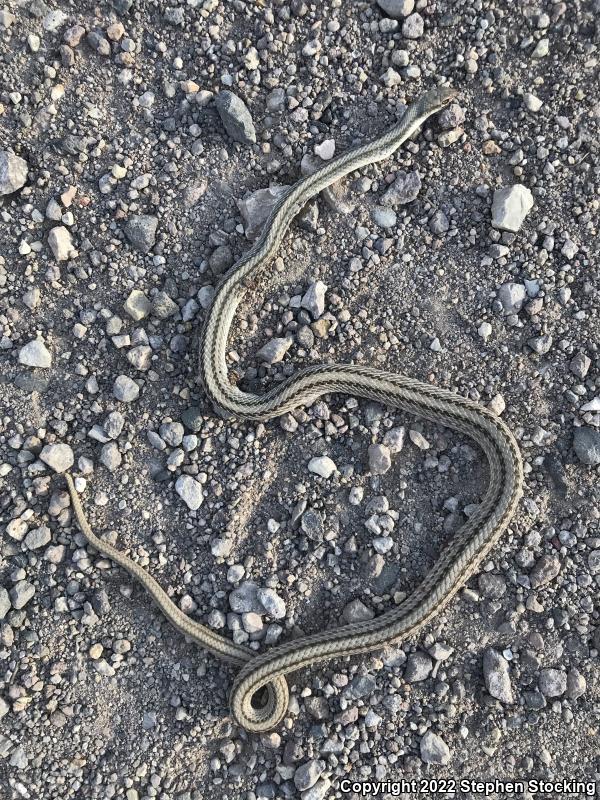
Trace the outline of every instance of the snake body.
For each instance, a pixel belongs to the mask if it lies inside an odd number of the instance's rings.
[[[66,477],[77,522],[91,545],[126,569],[150,594],[164,614],[178,629],[218,657],[240,667],[231,690],[230,703],[234,719],[247,730],[258,732],[270,730],[280,722],[287,711],[289,696],[286,674],[326,660],[372,651],[414,633],[442,609],[472,574],[509,524],[521,495],[523,475],[520,451],[508,427],[487,409],[453,393],[403,375],[351,364],[327,364],[305,368],[261,396],[244,392],[229,381],[226,355],[228,338],[235,312],[245,292],[249,279],[269,264],[296,213],[323,189],[358,168],[390,157],[427,119],[450,102],[456,93],[448,87],[433,88],[409,107],[396,126],[377,139],[339,156],[293,186],[273,209],[258,240],[224,278],[217,289],[200,335],[199,354],[200,378],[208,398],[219,412],[248,420],[266,420],[307,404],[326,393],[348,393],[401,409],[469,435],[482,449],[489,463],[489,485],[477,509],[450,542],[419,587],[403,603],[373,619],[315,633],[278,645],[260,654],[227,639],[185,615],[146,571],[110,544],[96,537],[87,523],[70,474]]]

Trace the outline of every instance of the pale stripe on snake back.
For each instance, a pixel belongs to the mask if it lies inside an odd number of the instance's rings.
[[[378,139],[347,152],[293,186],[273,210],[259,239],[230,271],[218,287],[200,336],[200,377],[206,393],[218,411],[241,419],[265,420],[310,403],[324,393],[346,393],[382,402],[469,435],[483,449],[489,464],[489,485],[477,510],[453,538],[418,588],[401,604],[374,619],[298,638],[256,655],[253,651],[235,644],[206,627],[192,621],[178,609],[148,573],[116,549],[94,536],[85,520],[70,475],[67,480],[79,526],[90,543],[129,571],[146,589],[174,625],[215,655],[242,667],[235,678],[230,700],[232,712],[238,723],[249,731],[266,731],[276,726],[286,714],[289,699],[286,674],[325,660],[375,650],[415,632],[442,608],[476,569],[510,522],[521,494],[522,464],[518,446],[505,424],[486,409],[458,395],[402,375],[349,364],[328,364],[306,368],[261,396],[244,392],[229,382],[226,355],[231,324],[249,278],[268,265],[295,215],[321,190],[355,170],[388,157],[431,116],[453,100],[456,91],[441,86],[426,93],[408,108],[398,124]]]

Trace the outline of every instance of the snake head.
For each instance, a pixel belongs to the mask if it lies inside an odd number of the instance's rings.
[[[418,102],[421,109],[428,116],[438,112],[451,103],[455,99],[458,94],[457,90],[448,86],[439,86],[430,90],[423,95]]]

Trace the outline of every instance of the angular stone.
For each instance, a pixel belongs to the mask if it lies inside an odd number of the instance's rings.
[[[546,555],[542,555],[535,565],[530,575],[530,581],[532,588],[537,589],[549,583],[559,574],[561,565],[559,560],[556,556]]]
[[[155,216],[149,215],[132,215],[126,222],[124,228],[125,235],[132,246],[140,252],[145,254],[149,252],[154,245],[156,238],[156,232],[158,224],[158,220]]]
[[[22,609],[33,597],[35,593],[35,589],[32,584],[25,580],[22,580],[17,583],[14,586],[10,591],[10,597],[13,607],[17,610]]]
[[[244,102],[237,96],[230,91],[226,90],[222,90],[218,94],[215,101],[216,107],[222,122],[227,132],[234,140],[244,144],[252,144],[256,142],[256,134],[253,121],[250,113]]]
[[[423,652],[417,651],[408,656],[406,667],[404,675],[404,680],[408,683],[416,683],[425,680],[430,674],[433,668],[432,658]]]
[[[65,226],[56,226],[49,231],[48,238],[48,243],[52,251],[54,256],[57,261],[65,261],[70,258],[74,251],[70,232]]]
[[[292,342],[291,338],[286,337],[284,338],[273,338],[258,351],[256,356],[258,360],[269,364],[279,363],[284,357]]]
[[[116,399],[122,402],[134,402],[138,397],[140,392],[140,388],[134,380],[125,375],[119,375],[115,381],[113,387],[113,394]]]
[[[11,608],[11,604],[8,592],[5,588],[0,586],[0,620],[4,619],[6,615]]]
[[[28,168],[28,164],[24,159],[9,151],[4,150],[0,150],[0,196],[11,194],[23,187],[27,180]]]
[[[308,464],[308,470],[313,473],[325,478],[328,478],[338,469],[332,459],[326,456],[321,456],[319,457],[313,457]]]
[[[300,766],[295,770],[294,777],[294,784],[299,791],[305,791],[313,786],[321,776],[324,766],[322,762],[312,758],[311,760]]]
[[[383,475],[391,468],[391,459],[390,450],[386,445],[380,444],[373,444],[368,447],[369,468],[371,473],[375,475]]]
[[[58,473],[64,472],[68,470],[73,466],[74,460],[74,454],[72,449],[69,445],[60,443],[45,445],[40,454],[40,459]]]
[[[412,202],[418,195],[422,184],[420,176],[417,171],[407,172],[400,170],[394,182],[386,191],[381,199],[382,205],[391,206],[403,205]]]
[[[507,314],[515,314],[520,311],[527,296],[526,289],[523,284],[513,282],[509,282],[500,286],[497,293],[498,299],[502,305],[503,311]]]
[[[414,8],[415,0],[377,0],[377,3],[383,12],[389,17],[393,19],[400,19],[411,14]]]
[[[574,433],[573,446],[575,452],[579,460],[584,464],[594,466],[600,464],[600,429],[584,426],[575,429]]]
[[[424,30],[424,22],[423,17],[418,13],[416,12],[409,15],[404,22],[402,28],[402,34],[405,38],[412,39],[420,38],[423,34]]]
[[[18,357],[19,363],[29,367],[46,369],[50,368],[52,358],[44,343],[41,339],[35,339],[26,344],[20,349]]]
[[[255,240],[259,235],[269,215],[275,206],[290,190],[290,186],[272,186],[265,189],[260,189],[247,195],[241,200],[237,201],[237,205],[244,221],[245,233],[246,237],[251,241]]]
[[[286,606],[285,602],[273,589],[267,588],[258,589],[257,596],[264,609],[264,613],[268,614],[272,619],[281,619],[285,617],[286,613]]]
[[[513,232],[517,232],[523,223],[526,216],[532,208],[534,203],[531,191],[521,183],[499,189],[494,192],[492,208],[492,226],[497,229]]]
[[[420,755],[423,762],[444,765],[450,762],[450,751],[447,745],[441,737],[431,731],[427,731],[420,741]]]
[[[550,698],[559,697],[564,694],[567,689],[567,675],[563,670],[550,668],[540,670],[539,683],[539,687],[541,692],[545,697]]]
[[[489,647],[484,653],[483,662],[483,670],[484,678],[487,690],[491,696],[505,704],[512,704],[514,700],[509,671],[508,663],[501,654]]]
[[[301,300],[301,307],[307,310],[314,319],[318,319],[324,313],[325,307],[325,295],[327,288],[323,281],[318,280],[310,285],[308,289],[303,296]]]
[[[24,540],[25,546],[30,550],[34,550],[44,546],[50,542],[51,538],[51,534],[50,530],[47,526],[43,525],[29,531]]]
[[[176,480],[175,488],[178,494],[190,510],[196,511],[201,505],[204,498],[202,485],[190,475],[182,475]]]

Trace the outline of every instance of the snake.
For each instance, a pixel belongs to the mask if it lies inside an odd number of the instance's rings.
[[[149,573],[113,545],[93,533],[85,517],[71,474],[65,474],[75,518],[88,543],[127,571],[143,586],[171,624],[201,647],[237,668],[230,694],[230,711],[237,724],[251,733],[262,733],[276,728],[286,715],[289,703],[288,674],[330,660],[374,651],[410,637],[440,612],[477,569],[511,521],[522,493],[523,469],[519,446],[507,425],[489,409],[451,391],[410,377],[358,364],[321,364],[305,367],[261,395],[246,392],[228,378],[227,344],[235,312],[255,276],[271,261],[295,216],[322,190],[360,168],[389,158],[429,117],[445,108],[458,94],[452,87],[442,85],[432,88],[407,107],[399,121],[380,137],[342,153],[290,187],[273,207],[257,240],[219,281],[199,335],[199,378],[209,401],[221,417],[253,421],[264,421],[312,403],[323,394],[343,393],[371,400],[444,426],[470,437],[482,450],[488,462],[489,483],[479,505],[445,547],[418,587],[394,607],[371,619],[356,621],[289,640],[258,653],[242,644],[235,643],[183,613]]]

